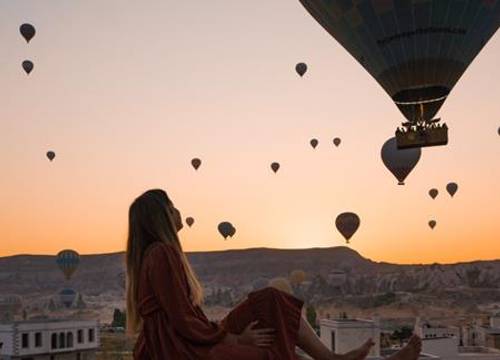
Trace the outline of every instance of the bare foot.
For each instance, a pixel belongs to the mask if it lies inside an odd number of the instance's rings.
[[[422,347],[422,340],[417,335],[413,335],[410,339],[407,345],[400,350],[396,353],[386,358],[386,360],[418,360]]]
[[[364,360],[368,355],[372,347],[375,345],[371,338],[370,338],[362,345],[360,347],[349,352],[341,355],[335,354],[332,358],[332,360]]]

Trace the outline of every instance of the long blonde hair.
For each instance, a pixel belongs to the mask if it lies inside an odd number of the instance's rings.
[[[134,334],[139,331],[142,325],[142,321],[138,312],[138,287],[142,262],[147,248],[154,242],[164,242],[172,245],[179,253],[190,289],[190,297],[194,305],[201,305],[203,301],[203,289],[182,249],[177,233],[177,229],[171,211],[173,205],[164,190],[155,189],[147,191],[136,199],[129,208],[129,225],[126,258],[127,276],[127,330],[129,334]]]

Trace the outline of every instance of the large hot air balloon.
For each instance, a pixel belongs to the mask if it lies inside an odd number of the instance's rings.
[[[453,182],[449,182],[446,187],[447,191],[452,198],[458,190],[458,184]]]
[[[56,262],[61,271],[64,273],[66,280],[69,280],[73,274],[77,269],[80,261],[78,253],[73,250],[67,249],[61,251],[57,254],[57,258]]]
[[[46,154],[47,158],[51,161],[53,161],[55,157],[56,156],[54,151],[48,151]]]
[[[337,137],[333,139],[333,142],[336,147],[338,147],[341,143],[341,139]]]
[[[36,32],[34,26],[28,23],[25,23],[21,25],[19,30],[21,34],[26,41],[28,44],[33,37],[34,37]]]
[[[196,170],[200,167],[202,162],[201,161],[199,158],[193,158],[191,161],[191,163],[194,169]]]
[[[384,164],[398,180],[400,185],[404,185],[404,181],[409,174],[417,164],[421,156],[421,148],[398,149],[396,141],[394,137],[385,142],[381,150],[381,156]]]
[[[433,119],[459,79],[476,56],[498,29],[500,22],[500,1],[486,0],[300,0],[309,13],[372,75],[388,94],[406,118],[405,130],[397,132],[398,147],[415,147],[447,144],[447,127],[438,125]]]
[[[434,199],[438,196],[438,192],[439,193],[437,189],[433,188],[434,189],[430,189],[429,192],[429,196],[433,199]]]
[[[317,139],[314,138],[310,140],[310,144],[313,149],[314,149],[318,146],[319,142]]]
[[[360,225],[360,219],[358,215],[354,213],[350,212],[345,212],[338,215],[335,222],[336,227],[338,230],[344,237],[348,244],[350,239],[358,229]]]
[[[65,288],[59,292],[59,299],[62,304],[68,308],[72,306],[76,297],[76,292],[72,289],[69,288]]]
[[[34,66],[33,62],[29,60],[26,60],[22,62],[22,66],[25,72],[29,75],[33,69],[34,67]]]
[[[235,235],[236,230],[233,225],[229,222],[221,222],[218,226],[218,230],[220,234],[225,238],[223,239],[227,239],[227,237],[231,237]]]
[[[280,164],[276,162],[274,162],[271,164],[271,168],[274,173],[278,173],[277,172],[280,168]]]
[[[187,217],[185,221],[186,221],[186,223],[190,228],[194,223],[195,222],[194,218],[190,217]]]
[[[296,72],[302,77],[307,71],[307,65],[305,63],[301,62],[296,65]]]

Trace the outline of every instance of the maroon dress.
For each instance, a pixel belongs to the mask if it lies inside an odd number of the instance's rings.
[[[302,301],[288,294],[273,288],[267,288],[250,293],[247,299],[230,312],[219,324],[209,321],[200,307],[193,305],[189,297],[189,287],[179,254],[172,246],[162,242],[156,242],[147,249],[141,270],[138,300],[138,310],[143,322],[142,329],[134,349],[134,360],[281,360],[296,360],[295,348],[301,315]],[[274,328],[276,331],[274,344],[267,348],[252,346],[221,343],[227,333],[240,334],[250,322],[258,319],[257,328]]]

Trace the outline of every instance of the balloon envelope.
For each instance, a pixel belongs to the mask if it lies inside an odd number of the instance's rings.
[[[310,142],[310,144],[314,150],[318,145],[319,143],[320,142],[316,139],[311,139]]]
[[[384,164],[388,169],[398,180],[400,185],[404,185],[404,181],[406,178],[414,168],[420,159],[421,155],[421,148],[398,149],[396,138],[393,137],[385,142],[381,150],[381,156]]]
[[[48,151],[46,154],[47,158],[51,161],[55,158],[56,154],[55,156],[55,152],[51,151]]]
[[[22,66],[26,73],[29,74],[30,74],[34,67],[34,65],[30,60],[26,60],[22,62]]]
[[[453,182],[449,182],[446,187],[447,191],[450,195],[452,197],[454,196],[458,189],[458,184],[457,184]]]
[[[496,31],[499,25],[500,2],[485,0],[355,0],[300,0],[309,13],[370,73],[385,90],[407,119],[412,122],[432,119],[438,111],[455,85],[472,61]]]
[[[223,239],[227,239],[227,237],[231,237],[235,234],[236,230],[233,225],[229,222],[221,222],[218,226],[218,230],[220,234],[225,238]]]
[[[190,217],[187,217],[186,219],[186,223],[190,228],[193,225],[195,221],[194,218]]]
[[[338,215],[335,222],[337,230],[345,237],[347,243],[349,243],[349,240],[354,234],[358,229],[360,225],[360,219],[358,215],[354,213],[350,212],[345,212]]]
[[[334,145],[337,147],[341,144],[341,139],[337,137],[338,138],[334,138],[333,141]]]
[[[19,30],[24,39],[29,43],[30,40],[34,37],[36,32],[34,26],[28,23],[25,23],[21,25]]]
[[[274,162],[271,164],[271,168],[274,173],[276,173],[280,168],[280,164],[276,162]]]
[[[296,72],[302,77],[307,71],[307,66],[306,64],[301,62],[296,65]]]
[[[191,163],[194,169],[196,170],[200,167],[202,162],[201,161],[199,158],[193,158],[191,161]]]
[[[430,220],[428,223],[429,227],[432,229],[434,229],[437,223],[435,220]]]
[[[61,303],[68,308],[71,307],[76,297],[76,293],[73,289],[65,288],[59,292],[59,298]]]
[[[434,199],[438,196],[438,192],[439,193],[437,189],[434,188],[429,190],[429,194],[432,199]]]
[[[58,266],[65,276],[68,281],[77,269],[80,261],[79,254],[73,250],[68,249],[60,251],[57,255],[56,262]]]

